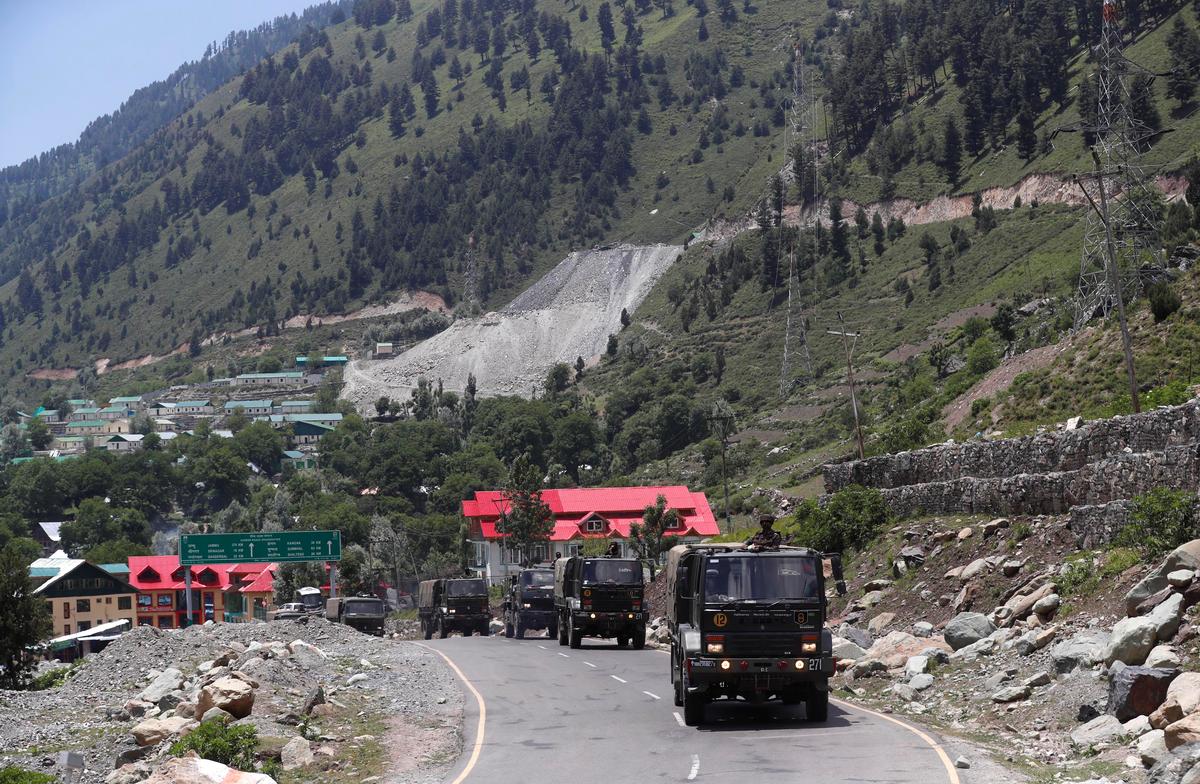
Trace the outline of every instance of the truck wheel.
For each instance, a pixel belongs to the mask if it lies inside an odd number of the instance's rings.
[[[568,634],[569,632],[569,644],[570,648],[575,649],[581,648],[582,638],[582,630],[576,630],[573,618],[569,620]]]
[[[560,620],[556,630],[558,642],[560,646],[565,646],[568,642],[567,636],[568,632],[567,623]]]
[[[828,704],[829,696],[827,691],[818,690],[814,690],[810,696],[805,701],[807,720],[813,722],[823,722],[827,721],[828,715]]]
[[[433,633],[432,624],[427,620],[423,620],[421,624],[424,635],[424,639],[428,640],[432,639]]]
[[[629,643],[629,638],[624,635],[618,635],[616,639],[618,647],[625,648]]]
[[[644,649],[646,640],[646,631],[644,626],[635,629],[633,635],[632,641],[634,650],[640,650]]]
[[[490,635],[490,626],[489,622],[485,621],[478,628],[478,635],[485,637]]]
[[[552,622],[547,631],[547,638],[558,638],[558,626],[557,622]]]
[[[782,704],[791,706],[800,704],[805,701],[801,690],[798,686],[786,690],[780,693],[780,699]]]
[[[697,693],[688,693],[685,682],[681,682],[684,722],[686,726],[695,727],[703,723],[705,716],[705,709],[707,701],[704,695]]]
[[[514,629],[513,624],[506,619],[505,623],[504,634],[506,638],[512,638],[514,635]]]
[[[518,617],[516,623],[516,637],[519,639],[524,639],[525,633],[525,629],[524,625],[519,616]]]
[[[439,638],[444,639],[448,637],[449,631],[446,626],[445,619],[439,618],[438,625],[438,630]]]
[[[677,708],[683,706],[683,696],[681,671],[682,667],[674,649],[671,650],[671,670],[674,704]]]

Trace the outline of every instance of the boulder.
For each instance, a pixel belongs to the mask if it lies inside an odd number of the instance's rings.
[[[1011,559],[1001,563],[1001,572],[1006,577],[1012,577],[1016,576],[1024,565],[1024,560]]]
[[[883,662],[877,659],[866,658],[855,662],[849,669],[850,675],[855,678],[869,677],[877,673],[886,672],[888,666]]]
[[[930,688],[934,684],[935,680],[933,675],[927,673],[923,673],[914,676],[909,680],[908,685],[917,692]]]
[[[1047,583],[1028,593],[1015,595],[1011,598],[998,610],[997,615],[1005,617],[1005,626],[1009,622],[1023,619],[1028,616],[1039,601],[1055,593],[1056,589],[1053,583]]]
[[[1024,680],[1023,684],[1032,688],[1045,686],[1050,684],[1054,678],[1044,669],[1035,673]]]
[[[1013,647],[1021,656],[1027,656],[1043,648],[1055,639],[1057,632],[1057,627],[1047,627],[1047,628],[1032,630],[1022,635],[1013,642]]]
[[[1070,734],[1071,741],[1077,747],[1083,749],[1105,743],[1109,743],[1124,737],[1124,729],[1121,722],[1114,716],[1106,714],[1097,717],[1079,727]]]
[[[1108,712],[1123,722],[1138,716],[1148,716],[1164,702],[1171,681],[1178,675],[1178,671],[1136,666],[1131,666],[1123,668],[1109,679]]]
[[[1054,592],[1044,596],[1034,603],[1031,610],[1036,614],[1042,616],[1051,616],[1058,610],[1061,605],[1061,596]]]
[[[864,585],[864,592],[882,591],[891,587],[893,581],[885,579],[875,579],[868,582]]]
[[[913,567],[920,566],[925,562],[926,556],[925,552],[921,547],[914,545],[910,545],[901,549],[898,557],[904,561],[908,567]]]
[[[930,646],[931,641],[919,639],[905,632],[893,631],[876,641],[867,652],[868,658],[877,659],[883,662],[890,668],[899,668],[904,666],[910,656],[922,653]]]
[[[352,686],[367,680],[368,676],[363,673],[358,673],[347,678],[346,683],[347,686]]]
[[[1149,667],[1170,669],[1179,667],[1181,663],[1181,659],[1176,649],[1171,645],[1161,644],[1154,647],[1148,655],[1145,662],[1145,666]]]
[[[171,717],[163,719],[154,718],[145,720],[132,729],[132,733],[136,742],[140,746],[148,746],[155,745],[181,732],[192,723],[190,719],[183,717]]]
[[[213,707],[221,708],[239,720],[250,714],[254,703],[255,693],[251,684],[240,678],[227,676],[218,679],[201,689],[197,701],[196,712],[203,716]]]
[[[1103,659],[1103,655],[1109,641],[1109,636],[1106,632],[1086,631],[1058,643],[1051,648],[1050,654],[1057,673],[1064,674],[1082,668],[1090,668]]]
[[[1193,540],[1175,549],[1153,570],[1127,593],[1125,600],[1127,614],[1133,614],[1143,601],[1162,590],[1169,587],[1168,576],[1171,572],[1187,569],[1195,571],[1200,565],[1200,540]]]
[[[217,762],[200,758],[189,752],[189,756],[170,760],[158,768],[151,777],[145,780],[144,784],[276,784],[274,779],[264,774],[239,771]]]
[[[1195,575],[1195,571],[1190,569],[1178,569],[1167,574],[1167,581],[1170,586],[1174,588],[1186,588],[1194,579]]]
[[[1184,598],[1182,594],[1173,594],[1156,607],[1147,617],[1157,625],[1156,634],[1159,641],[1165,642],[1171,640],[1178,630],[1182,619]]]
[[[1026,685],[1021,685],[1004,688],[992,695],[991,700],[996,703],[1008,703],[1027,699],[1031,693],[1031,688]]]
[[[1167,726],[1164,731],[1164,739],[1167,749],[1171,751],[1183,745],[1200,742],[1200,713],[1191,713]]]
[[[1169,725],[1183,718],[1185,714],[1182,710],[1178,702],[1172,697],[1169,696],[1155,711],[1150,714],[1149,718],[1151,726],[1156,729],[1164,729]]]
[[[1165,739],[1165,732],[1160,729],[1155,729],[1140,736],[1135,744],[1140,760],[1145,767],[1150,768],[1164,760],[1170,753],[1166,746]]]
[[[910,685],[903,683],[896,683],[891,688],[891,692],[904,702],[913,702],[916,698],[916,691]]]
[[[957,539],[960,541],[964,541],[972,536],[974,532],[972,528],[968,526],[961,529],[957,534]]]
[[[873,635],[880,635],[886,627],[895,619],[895,614],[890,612],[884,612],[870,619],[868,623],[868,631]]]
[[[231,723],[236,720],[228,711],[218,707],[214,707],[209,709],[200,716],[200,723],[205,724],[214,722],[227,723]]]
[[[282,766],[285,771],[295,770],[312,764],[314,757],[308,741],[300,736],[290,740],[281,750],[281,760]]]
[[[871,647],[873,639],[869,633],[850,624],[844,623],[839,626],[837,631],[837,635],[849,641],[854,643],[865,650]]]
[[[1175,701],[1185,715],[1200,709],[1200,672],[1184,672],[1173,680],[1167,690],[1167,699]]]
[[[974,661],[980,656],[989,656],[997,652],[1000,647],[1000,642],[995,636],[988,636],[962,648],[952,653],[949,658],[953,661],[958,661],[967,662]]]
[[[959,613],[947,624],[943,632],[943,637],[953,650],[957,651],[988,636],[996,629],[989,619],[981,613]]]
[[[1157,640],[1158,622],[1149,617],[1128,617],[1116,622],[1102,657],[1105,663],[1110,665],[1117,661],[1130,665],[1142,664]]]
[[[987,560],[983,558],[979,558],[968,564],[961,572],[958,576],[961,581],[968,581],[984,573],[989,570],[990,566]]]
[[[929,665],[929,657],[922,655],[916,655],[908,658],[906,663],[904,672],[905,676],[909,678],[927,672]]]
[[[324,704],[327,702],[323,687],[317,686],[315,690],[307,697],[302,708],[302,713],[305,715],[311,714],[314,708],[319,705]]]
[[[182,672],[175,668],[168,668],[156,675],[146,688],[138,695],[138,699],[147,703],[156,704],[171,692],[175,691],[183,685],[184,679]]]
[[[934,625],[926,621],[920,621],[913,624],[912,633],[915,637],[928,638],[932,636],[934,629]]]
[[[833,639],[832,654],[834,658],[841,660],[858,660],[866,657],[866,651],[859,645],[849,640],[836,636]]]
[[[880,590],[874,590],[866,593],[859,601],[862,607],[869,609],[874,607],[881,603],[884,599],[884,592]]]
[[[996,534],[999,530],[1008,528],[1009,524],[1009,520],[1005,518],[998,518],[984,524],[982,531],[984,538],[988,538]]]

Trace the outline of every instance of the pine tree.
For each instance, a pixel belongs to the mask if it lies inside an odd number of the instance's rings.
[[[1172,31],[1167,40],[1167,44],[1171,57],[1171,73],[1167,76],[1168,94],[1183,106],[1189,104],[1196,92],[1198,79],[1197,72],[1200,68],[1200,39],[1195,30],[1185,23],[1182,15],[1176,17]]]
[[[698,31],[698,40],[702,42],[707,40],[709,36],[709,33],[704,19],[701,19]]]
[[[953,117],[947,119],[944,131],[941,164],[948,180],[952,183],[958,181],[962,154],[962,140],[956,123]]]
[[[1153,91],[1153,77],[1139,73],[1131,80],[1129,95],[1129,110],[1131,117],[1136,118],[1148,129],[1154,133],[1162,129],[1162,121]]]
[[[835,198],[830,200],[830,246],[832,254],[844,265],[848,265],[850,261],[848,230],[843,217],[841,199]]]
[[[885,249],[884,239],[885,235],[885,229],[880,213],[874,212],[871,221],[871,232],[873,236],[874,244],[874,252],[878,255],[882,255]]]
[[[783,219],[784,197],[784,185],[780,175],[777,173],[771,177],[771,193],[773,216],[773,224],[777,227],[782,225]]]
[[[394,138],[401,138],[405,133],[405,114],[403,105],[398,92],[394,94],[389,106],[389,128]]]
[[[434,75],[432,71],[428,71],[424,79],[421,84],[427,116],[431,118],[436,115],[440,96],[440,92]]]
[[[600,4],[597,17],[598,24],[601,35],[601,44],[607,55],[611,55],[615,38],[614,20],[610,4],[606,1]]]
[[[1023,104],[1017,118],[1017,134],[1016,143],[1019,154],[1027,162],[1032,160],[1037,151],[1037,139],[1034,113],[1028,104]]]
[[[449,65],[448,74],[455,84],[460,84],[463,77],[463,69],[456,55],[454,55],[451,60]]]
[[[508,480],[502,494],[508,508],[501,514],[495,528],[505,539],[506,546],[520,554],[521,564],[529,563],[534,545],[548,541],[554,530],[554,515],[541,496],[542,486],[542,472],[526,453],[515,459],[510,468]]]

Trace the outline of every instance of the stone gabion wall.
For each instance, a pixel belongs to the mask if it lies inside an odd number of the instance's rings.
[[[1200,458],[1197,444],[1186,444],[1155,452],[1122,454],[1072,470],[1041,473],[1023,473],[1002,477],[968,477],[881,489],[884,498],[894,513],[902,516],[931,513],[970,514],[1063,514],[1080,505],[1096,505],[1133,497],[1160,486],[1195,490],[1200,484]]]
[[[1088,466],[1110,460],[1122,454],[1160,452],[1171,447],[1200,441],[1200,400],[1195,399],[1180,406],[1092,422],[1070,431],[1055,431],[1022,438],[941,445],[914,451],[823,466],[826,493],[833,493],[853,483],[885,490],[934,483],[952,483],[957,480],[1018,478],[1022,475],[1077,472]],[[990,487],[994,485],[965,482],[961,486],[973,494],[975,486]],[[1014,492],[1026,483],[1037,483],[1031,479],[1013,483]]]
[[[1075,534],[1077,547],[1081,549],[1093,549],[1102,547],[1114,541],[1122,528],[1128,523],[1133,505],[1130,500],[1119,500],[1104,504],[1079,505],[1070,510],[1069,528]]]

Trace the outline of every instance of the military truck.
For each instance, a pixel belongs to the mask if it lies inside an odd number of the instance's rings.
[[[488,635],[491,618],[486,581],[476,578],[425,580],[418,585],[418,615],[425,640],[431,639],[435,631],[440,638],[445,638],[453,631],[461,632],[465,637],[475,632],[483,636]]]
[[[647,614],[643,607],[644,582],[642,565],[637,559],[573,556],[559,559],[554,564],[554,604],[557,617],[557,637],[559,644],[580,649],[583,637],[616,638],[618,646],[625,647],[631,643],[635,649],[642,649],[645,645]]]
[[[831,632],[825,626],[827,608],[823,554],[810,549],[789,547],[765,548],[718,544],[678,545],[669,551],[667,566],[667,615],[671,640],[671,672],[675,704],[683,707],[685,725],[696,726],[703,722],[707,705],[715,699],[743,700],[758,704],[774,698],[787,705],[805,704],[807,720],[821,722],[828,720],[828,682],[834,671]],[[839,556],[831,556],[831,568],[839,593],[846,593]]]
[[[384,635],[387,612],[386,604],[379,598],[368,596],[356,596],[352,597],[341,597],[328,599],[326,603],[326,619],[332,621],[344,624],[359,631],[380,636]]]
[[[557,637],[558,627],[554,604],[554,570],[548,567],[523,569],[519,574],[511,576],[503,607],[506,637],[523,639],[526,631],[547,629],[549,637]]]

